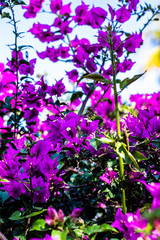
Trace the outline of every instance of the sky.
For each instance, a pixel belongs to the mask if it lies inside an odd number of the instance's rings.
[[[153,51],[156,46],[153,45],[151,39],[151,34],[149,34],[152,30],[160,28],[160,22],[155,21],[148,25],[143,34],[144,43],[142,47],[138,49],[136,53],[131,56],[136,63],[132,69],[132,71],[128,72],[122,77],[122,81],[126,77],[131,77],[137,74],[139,74],[147,70],[147,72],[143,77],[132,84],[126,89],[121,93],[122,101],[128,101],[131,94],[142,93],[151,93],[160,91],[160,84],[158,80],[160,77],[160,69],[146,69],[146,62],[148,58]],[[23,11],[20,6],[16,6],[15,11],[15,15],[17,20],[21,20],[18,23],[18,32],[24,32],[24,37],[18,40],[18,45],[32,45],[33,49],[28,49],[29,55],[29,59],[37,58],[36,51],[37,50],[40,52],[46,49],[46,43],[40,43],[38,39],[33,38],[33,37],[28,31],[32,26],[34,22],[37,22],[51,24],[53,23],[53,18],[51,14],[38,14],[38,17],[35,19],[25,19],[23,16],[24,9]],[[64,77],[66,71],[71,70],[71,65],[62,62],[54,63],[50,62],[47,58],[46,60],[37,59],[37,62],[35,70],[36,73],[41,75],[46,74],[48,78],[51,83],[55,79],[59,80]],[[7,62],[7,58],[11,58],[11,52],[8,45],[14,43],[13,26],[8,23],[7,24],[8,20],[4,19],[0,19],[0,62],[5,63]],[[108,9],[107,4],[110,4],[115,7],[118,1],[114,0],[110,1],[104,0],[96,1],[98,0],[85,0],[84,2],[87,4],[94,4],[94,6],[99,6],[105,9]],[[84,26],[77,30],[78,36],[93,39],[93,33],[90,27]],[[143,27],[143,22],[133,23],[130,22],[123,25],[126,30],[134,32]],[[160,0],[147,0],[148,5],[151,2],[152,6],[160,5]],[[75,0],[71,3],[73,8],[82,2],[79,0]],[[64,3],[69,3],[69,0],[64,0]],[[148,19],[149,15],[146,16],[144,21]],[[141,4],[145,0],[140,0]]]

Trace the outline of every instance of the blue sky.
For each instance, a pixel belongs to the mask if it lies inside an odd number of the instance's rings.
[[[32,27],[33,23],[38,21],[42,23],[53,24],[53,18],[51,14],[38,14],[38,17],[35,19],[23,19],[23,11],[20,6],[17,6],[15,11],[16,19],[21,21],[18,24],[18,32],[25,32],[24,37],[25,38],[19,39],[18,45],[31,45],[35,48],[29,50],[29,59],[36,58],[36,50],[41,51],[45,50],[47,44],[43,43],[40,43],[38,39],[33,38],[33,36],[29,33],[27,33],[27,30]],[[141,93],[149,93],[156,92],[160,90],[160,86],[158,80],[159,73],[156,69],[152,69],[146,73],[144,77],[138,80],[122,92],[122,98],[124,101],[129,99],[130,94]],[[155,48],[151,45],[150,36],[148,32],[157,27],[157,22],[152,22],[146,29],[143,35],[144,40],[144,44],[141,48],[137,53],[132,55],[133,59],[136,63],[131,71],[126,73],[126,75],[121,78],[129,77],[141,73],[145,70],[144,67],[146,60]],[[65,71],[71,70],[71,66],[68,64],[60,62],[61,63],[53,63],[46,59],[46,60],[37,59],[36,70],[35,68],[36,73],[44,74],[47,73],[48,75],[48,79],[51,81],[55,79],[59,80],[65,75]],[[0,30],[1,34],[0,39],[0,62],[6,63],[6,59],[12,55],[9,49],[8,44],[14,43],[13,27],[8,23],[6,19],[1,19],[0,26]],[[112,6],[116,6],[117,0],[112,0],[112,4],[110,0],[103,0],[99,1],[95,0],[85,0],[84,2],[87,4],[92,4],[108,9],[107,5],[109,2]],[[80,37],[85,37],[93,40],[93,33],[89,27],[83,27],[77,31],[77,32]],[[137,30],[143,26],[143,22],[139,22],[135,24],[135,22],[130,22],[123,25],[129,31],[133,32]],[[151,0],[146,2],[151,4],[156,5],[160,4],[160,0]],[[81,2],[80,0],[75,0],[71,3],[73,8]],[[64,0],[64,3],[68,3],[71,1]],[[145,16],[145,21],[146,21],[149,16]],[[141,0],[139,1],[142,3],[145,1]]]

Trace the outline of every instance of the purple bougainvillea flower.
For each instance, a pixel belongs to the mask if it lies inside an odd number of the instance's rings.
[[[19,69],[20,74],[27,75],[29,74],[32,75],[34,74],[34,66],[36,63],[36,59],[32,59],[29,63],[30,64],[20,64]]]
[[[65,35],[72,32],[72,28],[70,27],[69,26],[69,25],[71,21],[67,21],[67,20],[64,22],[62,22],[59,28],[60,28],[60,32]]]
[[[110,185],[114,180],[116,178],[117,178],[118,173],[114,171],[110,168],[106,168],[106,172],[101,176],[99,178],[103,181]]]
[[[60,97],[65,91],[65,87],[63,83],[62,84],[62,79],[58,81],[57,81],[55,85],[51,87],[50,86],[50,91],[49,92],[51,96],[56,95],[58,96],[56,97]]]
[[[31,111],[30,109],[25,111],[25,113],[23,117],[27,119],[27,123],[31,122],[36,121],[37,118],[39,114],[39,112],[40,111],[36,110],[36,108],[33,108]]]
[[[57,167],[58,165],[57,159],[54,160],[54,161],[50,159],[51,158],[47,155],[45,155],[42,160],[41,163],[40,168],[41,172],[45,175],[43,176],[50,176],[50,178],[53,173],[55,176],[58,171]]]
[[[34,23],[32,27],[29,31],[30,32],[36,37],[34,38],[38,38],[41,42],[47,42],[47,43],[59,40],[59,39],[63,39],[64,38],[62,34],[55,34],[55,33],[51,31],[51,26],[50,26],[46,24]]]
[[[130,61],[132,60],[127,60],[127,58],[125,58],[125,60],[121,63],[118,65],[118,68],[120,72],[127,72],[125,71],[130,70],[135,63],[135,62]]]
[[[78,72],[75,68],[74,70],[72,70],[69,72],[66,71],[67,77],[68,75],[69,81],[70,81],[74,83],[77,81],[78,77],[79,77]]]
[[[75,63],[75,66],[79,68],[84,65],[84,60],[85,62],[84,55],[82,53],[80,54],[74,55],[73,58],[73,63]]]
[[[141,236],[141,233],[136,233],[136,230],[142,230],[146,228],[147,224],[147,220],[142,218],[142,217],[140,214],[139,209],[135,215],[132,213],[127,213],[124,215],[119,207],[115,216],[115,220],[111,225],[111,226],[116,228],[121,232],[124,234],[124,238],[127,240],[134,240],[139,238],[140,239],[144,239],[139,237],[143,236],[143,233]]]
[[[33,201],[35,202],[39,202],[43,203],[47,201],[48,200],[50,196],[49,185],[48,183],[44,182],[43,178],[41,176],[37,178],[35,176],[33,177],[32,178],[32,186],[34,190]]]
[[[94,63],[94,58],[88,58],[87,57],[86,66],[90,73],[91,72],[96,72],[97,68],[97,66],[95,62]]]
[[[44,1],[45,0],[30,0],[30,2],[28,6],[22,6],[22,8],[28,10],[24,13],[24,17],[27,18],[32,18],[36,17],[36,14],[41,10],[42,4]]]
[[[26,190],[25,186],[21,183],[18,182],[14,180],[13,180],[8,183],[4,183],[4,187],[5,191],[7,191],[9,195],[10,196],[14,198],[15,199],[16,199],[22,194],[26,194]]]
[[[111,20],[112,22],[115,16],[115,10],[108,4],[110,15],[111,13]]]
[[[87,121],[87,119],[82,118],[80,125],[81,131],[86,134],[88,135],[96,131],[97,127],[98,129],[99,120],[91,121]]]
[[[83,208],[74,208],[70,216],[71,218],[75,218],[79,217],[80,213],[82,212]]]
[[[79,85],[82,89],[83,91],[86,95],[90,93],[91,92],[91,88],[88,86],[87,86],[86,82],[83,82],[79,83]]]
[[[75,16],[72,17],[72,19],[80,25],[82,25],[86,24],[86,21],[85,21],[87,14],[89,5],[86,5],[82,0],[82,4],[75,9]]]
[[[139,2],[139,0],[130,0],[129,3],[129,10],[131,10],[132,12],[132,10],[136,11],[137,5]]]
[[[50,6],[51,10],[53,13],[57,13],[57,11],[59,11],[62,7],[62,0],[51,0],[51,2]]]
[[[117,35],[115,32],[111,32],[111,38],[113,46],[113,50],[116,52],[117,52],[117,57],[121,57],[123,53],[123,44],[121,40],[121,35]],[[109,33],[108,31],[104,32],[105,31],[99,31],[98,36],[98,40],[101,46],[106,47],[110,49],[110,40]]]
[[[52,207],[48,207],[47,212],[48,215],[45,215],[45,221],[48,225],[53,226],[57,226],[55,225],[59,222],[63,223],[64,222],[64,218],[65,216],[62,210],[60,208],[58,212],[53,208]]]
[[[160,183],[153,183],[153,182],[150,184],[145,184],[145,186],[150,193],[153,197],[152,207],[151,207],[152,209],[156,208],[160,208]]]
[[[130,10],[126,9],[126,7],[124,4],[122,7],[115,12],[116,18],[116,19],[119,23],[123,23],[129,20],[131,15],[131,14]]]
[[[136,33],[131,35],[125,40],[124,47],[125,49],[130,52],[135,52],[136,48],[140,48],[140,46],[143,41],[142,37],[142,33],[138,34]]]
[[[42,53],[37,52],[37,54],[41,59],[48,58],[53,62],[57,62],[58,60],[59,55],[60,57],[59,49],[57,49],[53,47],[49,48],[48,46],[45,51],[41,52]]]
[[[70,7],[71,3],[64,5],[60,8],[60,15],[70,15],[71,11],[71,8]]]
[[[69,25],[71,21],[66,20],[64,21],[58,17],[56,19],[55,17],[54,24],[53,22],[52,26],[59,28],[61,33],[63,34],[67,34],[72,32],[72,28],[70,27],[69,26]]]
[[[59,47],[59,53],[61,58],[68,58],[70,56],[69,51],[69,47],[63,47],[61,44]]]
[[[102,24],[107,16],[107,12],[103,9],[99,7],[92,7],[90,11],[88,11],[87,15],[89,19],[88,25],[91,25],[93,29],[94,28],[99,28]]]
[[[124,224],[126,220],[126,216],[122,213],[121,209],[119,208],[116,213],[115,217],[115,221],[111,224],[111,226],[117,228],[119,231],[124,232],[125,232],[125,224]]]

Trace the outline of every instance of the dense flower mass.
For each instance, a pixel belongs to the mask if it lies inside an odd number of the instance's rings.
[[[137,74],[131,78],[123,76],[137,63],[132,61],[132,56],[143,43],[143,30],[147,25],[160,11],[159,7],[152,8],[151,4],[143,4],[138,0],[117,1],[117,5],[107,4],[102,9],[98,2],[93,5],[81,0],[78,6],[76,2],[70,2],[63,0],[52,0],[48,3],[42,0],[30,0],[28,6],[22,1],[10,1],[0,0],[0,15],[4,18],[9,18],[14,30],[15,42],[10,46],[12,53],[6,64],[0,63],[0,216],[0,238],[11,240],[39,240],[65,240],[80,239],[91,240],[96,239],[155,240],[160,238],[160,149],[160,93],[132,95],[130,99],[131,104],[126,105],[121,100],[120,93],[133,82],[139,78],[145,73]],[[31,44],[18,46],[18,41],[21,35],[18,31],[16,15],[14,11],[17,5],[21,5],[24,12],[24,17],[31,20],[41,14],[45,17],[35,19],[28,32],[44,45],[44,49],[35,49],[36,58],[30,59],[29,49]],[[42,61],[50,61],[53,66],[53,74],[50,80],[47,74],[35,76],[36,65],[40,57]],[[143,28],[134,32],[130,28],[126,33],[125,26],[136,19],[141,19],[147,13],[151,14],[149,21],[145,23]],[[57,63],[65,62],[65,76],[55,80],[56,70]],[[48,15],[51,20],[48,24]]]

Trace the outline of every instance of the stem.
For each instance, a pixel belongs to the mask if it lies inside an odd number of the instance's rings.
[[[30,208],[29,212],[31,213],[32,212],[33,200],[33,191],[32,180],[32,176],[31,169],[29,173],[30,175],[30,183],[31,193],[31,197]]]
[[[144,31],[144,30],[152,20],[155,16],[155,15],[159,14],[159,11],[156,11],[148,20],[144,25],[142,29],[141,28],[140,33]]]
[[[93,111],[96,106],[97,108],[97,106],[101,101],[108,90],[110,86],[107,87],[107,88],[101,96],[99,100],[97,102],[93,107],[92,109]]]
[[[15,44],[14,42],[15,47],[16,59],[15,57],[16,63],[16,87],[15,100],[14,115],[14,140],[15,138],[17,127],[17,115],[16,111],[17,107],[18,93],[19,78],[18,75],[18,37],[17,26],[14,12],[13,7],[11,1],[9,1],[9,5],[12,13],[12,19],[14,28],[15,40]]]
[[[90,97],[92,93],[92,91],[90,91],[87,95],[84,101],[83,102],[81,107],[78,113],[78,116],[81,116],[82,115],[88,100],[89,100]]]
[[[118,142],[120,138],[121,139],[120,122],[119,115],[118,98],[117,90],[116,85],[116,79],[115,64],[114,53],[113,49],[113,45],[111,35],[111,31],[110,33],[110,45],[111,59],[112,65],[113,79],[114,97],[115,104],[116,118],[117,132],[118,140]],[[119,161],[120,175],[121,182],[122,200],[122,211],[124,215],[126,212],[126,204],[125,189],[123,185],[124,185],[123,183],[125,179],[124,174],[124,166],[123,159],[120,155],[119,157]]]

